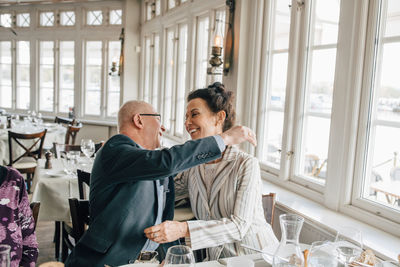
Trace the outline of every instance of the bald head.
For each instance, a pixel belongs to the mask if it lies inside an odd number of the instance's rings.
[[[149,104],[143,101],[137,101],[133,100],[127,102],[123,104],[119,110],[118,115],[118,130],[120,131],[127,125],[131,124],[132,122],[132,117],[134,114],[145,113],[152,113],[154,112],[154,108]]]

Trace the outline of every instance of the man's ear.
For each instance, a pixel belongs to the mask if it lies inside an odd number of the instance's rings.
[[[134,114],[132,117],[132,122],[136,128],[143,129],[144,127],[144,126],[142,118],[139,114]]]
[[[222,110],[218,112],[217,115],[217,124],[223,125],[224,122],[226,117],[226,112],[223,110]]]

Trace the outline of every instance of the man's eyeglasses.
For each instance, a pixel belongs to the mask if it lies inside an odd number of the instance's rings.
[[[145,116],[152,116],[159,117],[160,122],[161,120],[161,114],[142,114],[144,113],[138,115]]]

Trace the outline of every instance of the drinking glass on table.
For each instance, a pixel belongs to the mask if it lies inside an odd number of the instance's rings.
[[[73,176],[71,177],[75,177],[76,176],[77,158],[76,153],[72,153],[74,152],[78,152],[79,154],[79,151],[73,151],[69,152],[63,151],[61,153],[62,162],[64,167],[64,170],[67,174]]]
[[[195,261],[193,253],[190,247],[182,245],[177,245],[169,248],[166,255],[164,267],[194,267],[195,263]]]
[[[307,263],[309,267],[317,267],[321,266],[328,267],[337,267],[338,265],[338,252],[337,252],[335,244],[331,242],[327,241],[317,241],[312,243],[308,257]]]
[[[12,248],[8,245],[2,244],[4,245],[0,245],[0,267],[9,267],[10,265],[10,250]]]
[[[95,146],[94,142],[90,139],[82,139],[81,142],[81,150],[84,154],[86,157],[90,159],[90,157],[94,154],[95,150]]]
[[[339,255],[339,260],[347,267],[348,265],[359,257],[363,250],[363,246],[362,235],[361,231],[355,228],[349,227],[342,227],[337,233],[335,240],[336,249]]]

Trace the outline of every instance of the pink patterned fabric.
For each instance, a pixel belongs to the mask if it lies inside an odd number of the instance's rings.
[[[7,244],[11,246],[11,267],[26,266],[35,266],[38,255],[38,245],[34,229],[35,224],[30,207],[24,180],[20,173],[13,168],[0,166],[0,168],[6,168],[7,170],[6,174],[0,186],[0,244]]]

